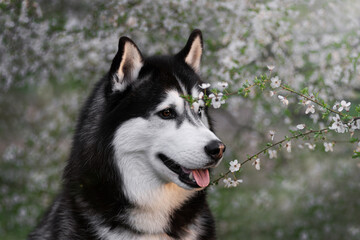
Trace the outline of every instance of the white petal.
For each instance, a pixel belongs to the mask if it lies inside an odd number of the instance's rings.
[[[305,124],[298,124],[296,127],[301,130],[305,128]]]

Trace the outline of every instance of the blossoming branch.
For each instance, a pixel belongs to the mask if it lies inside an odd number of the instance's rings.
[[[301,139],[308,141],[303,144],[298,145],[299,149],[306,147],[310,150],[314,150],[317,146],[313,141],[323,141],[323,150],[331,153],[334,149],[335,141],[331,142],[326,141],[325,135],[331,131],[335,133],[350,133],[350,143],[357,143],[357,147],[354,151],[353,158],[360,158],[360,142],[358,138],[353,138],[354,132],[360,129],[360,106],[355,107],[356,117],[350,114],[351,103],[345,100],[337,101],[332,106],[320,98],[317,93],[309,93],[308,87],[298,91],[287,85],[283,84],[278,76],[270,77],[275,66],[267,66],[271,74],[257,77],[251,83],[247,81],[236,91],[229,91],[229,84],[226,82],[218,82],[213,89],[210,83],[202,83],[199,87],[205,90],[197,96],[183,96],[192,106],[195,111],[202,111],[205,106],[211,106],[216,109],[225,104],[228,98],[237,96],[248,97],[251,92],[255,88],[263,92],[270,87],[269,94],[271,97],[275,96],[286,108],[289,104],[289,98],[295,97],[298,102],[304,108],[304,114],[309,117],[316,112],[316,106],[321,113],[324,120],[329,120],[329,125],[319,129],[308,128],[305,124],[298,124],[295,129],[289,129],[291,136],[286,136],[282,139],[276,142],[266,144],[266,146],[253,155],[247,155],[247,158],[240,163],[237,159],[230,162],[228,171],[222,174],[212,182],[217,185],[222,178],[225,186],[226,187],[235,187],[243,181],[236,176],[245,163],[251,162],[256,170],[261,170],[261,156],[268,156],[269,159],[277,158],[277,154],[283,147],[288,152],[292,151],[293,144],[292,140]],[[273,142],[276,133],[274,130],[269,130],[269,137]]]

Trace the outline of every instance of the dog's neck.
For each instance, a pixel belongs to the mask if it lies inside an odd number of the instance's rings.
[[[133,207],[126,212],[128,216],[129,225],[140,232],[144,232],[153,234],[165,232],[169,226],[172,214],[185,203],[187,199],[196,194],[196,191],[185,190],[174,183],[167,183],[162,180],[155,178],[151,168],[150,170],[147,166],[141,166],[144,161],[135,157],[131,159],[122,159],[122,163],[120,168],[123,184],[123,188],[125,195],[128,199]]]

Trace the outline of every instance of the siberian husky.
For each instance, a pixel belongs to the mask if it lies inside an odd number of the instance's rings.
[[[147,239],[187,239],[208,240],[215,239],[215,223],[206,201],[206,188],[210,182],[209,169],[215,167],[222,158],[225,146],[213,132],[206,108],[192,106],[181,96],[190,95],[197,97],[202,90],[199,86],[201,82],[199,75],[200,63],[203,47],[201,30],[193,30],[184,48],[177,55],[144,57],[133,41],[126,37],[120,37],[118,51],[113,60],[109,72],[97,83],[82,109],[77,125],[71,153],[63,174],[63,183],[62,190],[35,230],[29,235],[28,239],[62,239],[66,240],[79,239],[118,240]]]

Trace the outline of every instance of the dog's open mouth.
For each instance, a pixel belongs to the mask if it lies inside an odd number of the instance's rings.
[[[209,171],[208,169],[188,169],[182,166],[181,166],[165,155],[161,153],[157,155],[159,158],[164,164],[166,166],[171,170],[179,175],[179,180],[194,188],[203,188],[209,185],[210,182]]]

